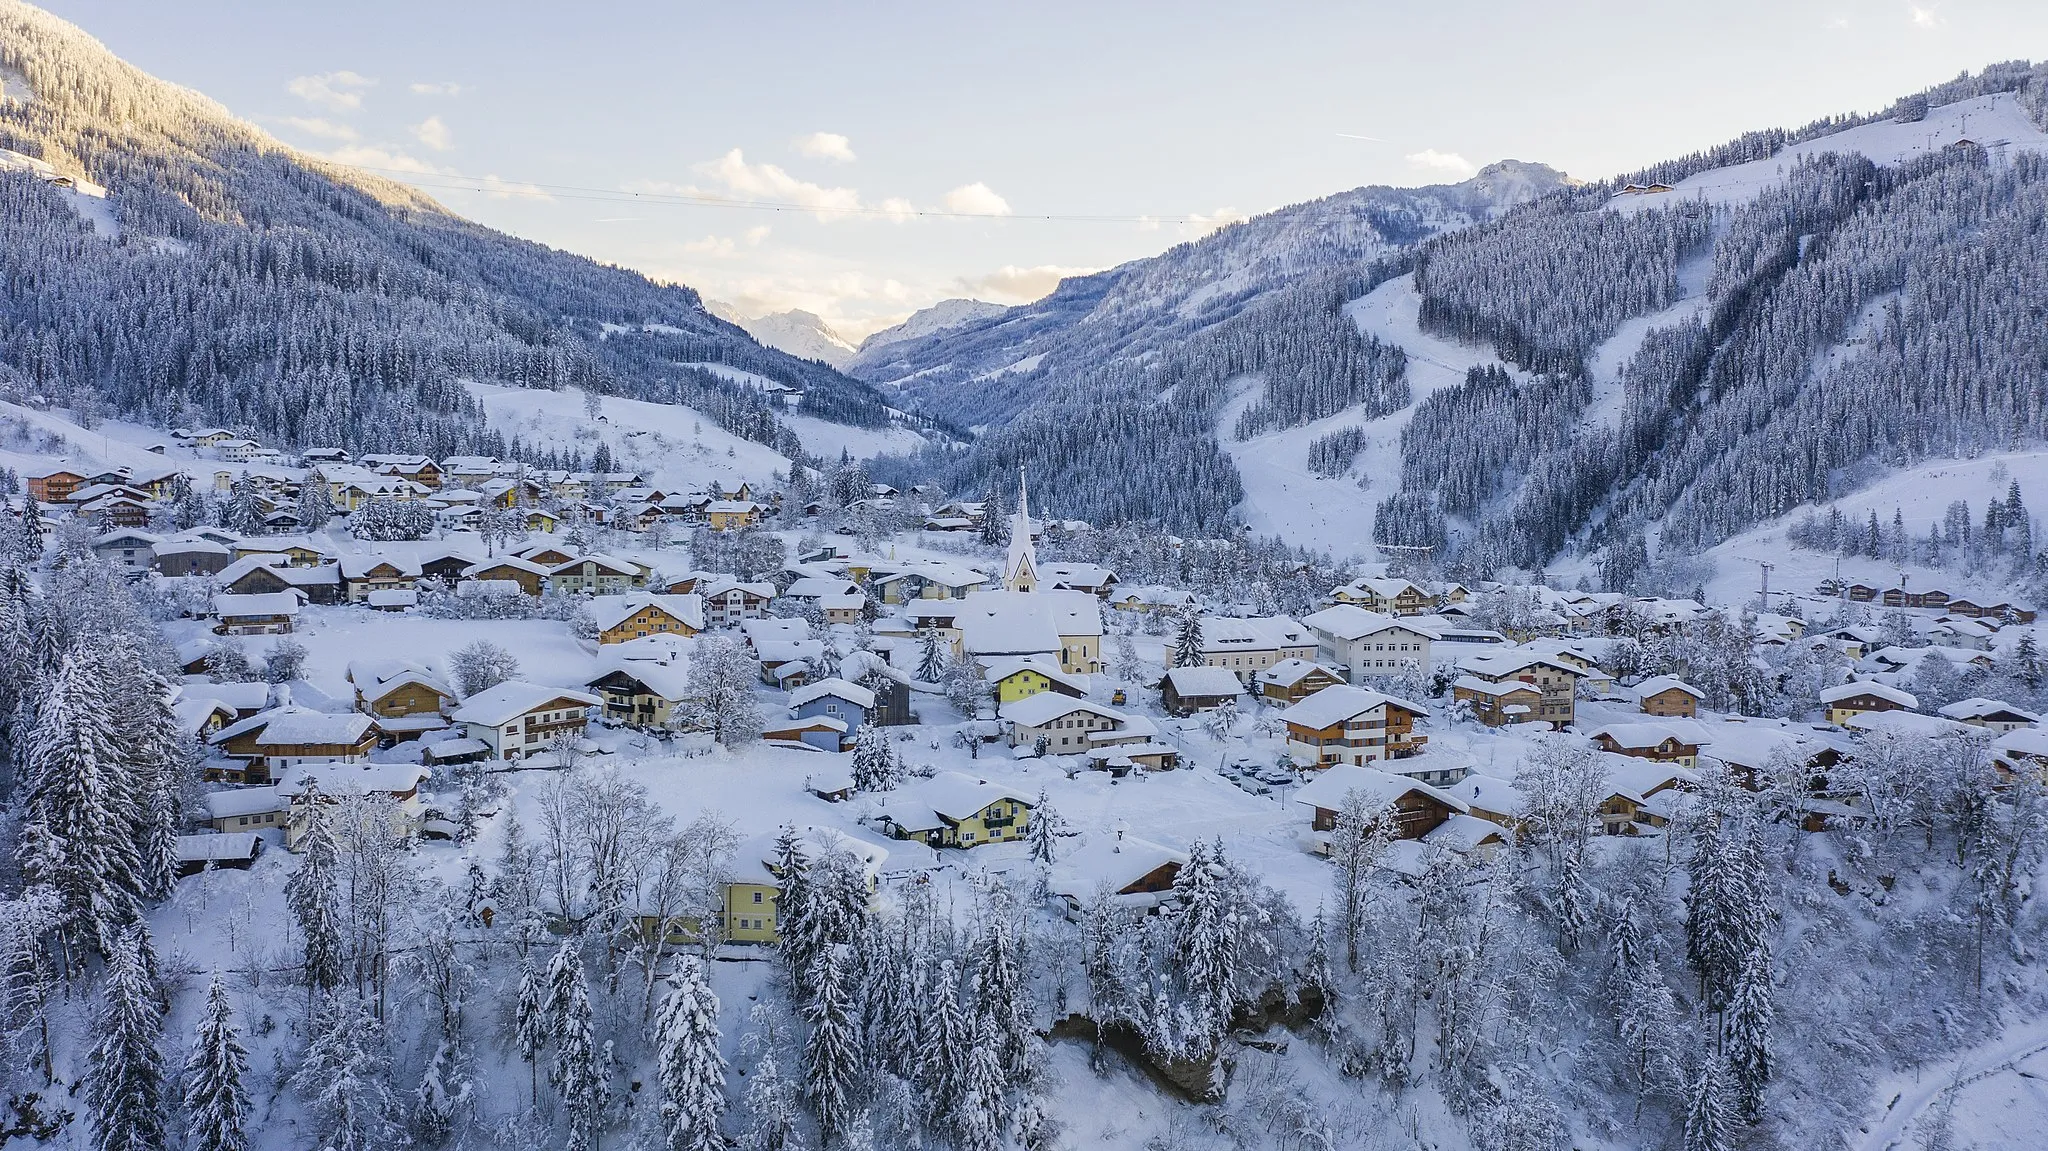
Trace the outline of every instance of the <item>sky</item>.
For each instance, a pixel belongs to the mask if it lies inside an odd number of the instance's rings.
[[[1886,106],[1897,96],[1998,60],[2048,54],[2048,4],[2037,0],[1724,0],[1708,5],[1603,0],[1262,3],[808,3],[378,0],[317,4],[256,0],[46,0],[45,4],[148,72],[201,91],[292,146],[412,181],[453,210],[502,230],[692,286],[751,315],[802,307],[854,340],[948,296],[1026,303],[1070,275],[1153,254],[1240,217],[1362,185],[1452,183],[1503,157],[1544,162],[1581,178],[1601,178],[1721,142],[1745,131]]]

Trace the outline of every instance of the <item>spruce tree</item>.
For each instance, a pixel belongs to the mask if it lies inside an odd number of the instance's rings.
[[[743,1100],[748,1117],[748,1126],[740,1145],[747,1151],[803,1151],[804,1145],[798,1125],[798,1115],[794,1087],[783,1079],[773,1056],[763,1056],[750,1079]]]
[[[974,1028],[966,1057],[958,1096],[950,1116],[959,1151],[995,1151],[1003,1143],[1003,1109],[1006,1084],[997,1052],[1000,1040],[990,1019],[984,1016]]]
[[[951,652],[947,648],[938,629],[928,624],[919,628],[920,656],[916,676],[919,681],[930,684],[937,684],[944,678]]]
[[[1687,1087],[1683,1135],[1683,1151],[1728,1151],[1731,1145],[1730,1130],[1732,1126],[1725,1101],[1726,1087],[1718,1061],[1710,1058],[1702,1058],[1700,1068]]]
[[[964,1012],[959,997],[959,974],[953,960],[942,960],[934,978],[927,986],[926,1035],[927,1045],[923,1053],[924,1087],[930,1121],[941,1123],[950,1118],[963,1093],[968,1049],[973,1041],[973,1025]]]
[[[1200,610],[1191,602],[1180,610],[1177,617],[1175,642],[1172,657],[1172,666],[1176,668],[1201,667],[1204,662],[1204,642]]]
[[[850,947],[831,944],[815,954],[810,980],[811,996],[803,1008],[803,1017],[810,1027],[803,1051],[805,1089],[819,1122],[820,1134],[829,1143],[850,1119],[855,1108],[855,1094],[865,1077],[855,1016],[850,966]]]
[[[520,964],[520,973],[515,1002],[515,1023],[516,1043],[521,1059],[529,1064],[530,1099],[536,1106],[538,1101],[537,1086],[538,1061],[549,1040],[548,982],[541,970],[533,961],[531,955],[523,955]]]
[[[975,950],[973,978],[976,1015],[991,1024],[991,1033],[1003,1071],[1010,1079],[1021,1079],[1029,1069],[1032,1009],[1006,901],[993,910]]]
[[[248,1151],[250,1141],[247,1129],[250,1101],[246,1082],[249,1060],[233,1021],[231,1005],[224,985],[217,975],[212,981],[185,1070],[184,1108],[191,1151]]]
[[[1062,818],[1052,804],[1047,791],[1043,786],[1030,810],[1026,838],[1030,859],[1042,868],[1048,868],[1057,861],[1057,835],[1063,826]]]
[[[161,1151],[165,1144],[164,1085],[161,1050],[162,1022],[161,992],[143,956],[139,931],[131,929],[115,939],[108,963],[101,1004],[93,1020],[94,1045],[89,1056],[90,1071],[86,1082],[95,1151]]]
[[[394,1120],[399,1106],[389,1084],[384,1029],[363,1001],[345,992],[324,996],[309,1025],[311,1039],[304,1060],[291,1082],[305,1097],[315,1117],[320,1146],[331,1151],[378,1151],[398,1144],[402,1136]]]
[[[1209,846],[1198,840],[1190,847],[1188,860],[1173,883],[1177,906],[1173,931],[1173,953],[1183,977],[1196,1030],[1203,1041],[1212,1042],[1223,1036],[1235,1006],[1236,974],[1229,948],[1228,915]]]
[[[331,829],[326,801],[315,784],[309,784],[298,800],[303,813],[299,866],[285,882],[285,898],[301,936],[310,1004],[316,993],[339,987],[343,977],[343,957],[337,875],[340,854]]]
[[[883,728],[871,723],[864,726],[856,739],[853,757],[852,773],[854,790],[869,793],[885,792],[895,789],[897,778],[897,765],[894,751]]]
[[[560,1093],[568,1119],[567,1147],[572,1151],[593,1147],[601,1131],[604,1108],[609,1099],[609,1083],[601,1067],[588,988],[581,959],[572,940],[565,940],[550,963],[548,1013],[555,1049],[552,1079]]]
[[[1763,1093],[1772,1073],[1771,1031],[1775,1013],[1775,988],[1771,970],[1770,951],[1768,941],[1760,941],[1746,957],[1724,1020],[1723,1038],[1736,1095],[1737,1109],[1744,1119],[1754,1123],[1761,1115]]]
[[[1725,1011],[1744,962],[1763,934],[1761,901],[1755,885],[1758,869],[1746,866],[1744,855],[1724,821],[1701,828],[1695,850],[1689,861],[1690,886],[1686,896],[1687,956],[1699,977],[1702,994],[1709,1011]]]
[[[706,981],[701,963],[694,956],[680,955],[670,978],[671,991],[662,1002],[654,1025],[661,1122],[667,1151],[722,1151],[726,1144],[719,1128],[726,1108],[725,1063],[719,1047],[719,1002]]]

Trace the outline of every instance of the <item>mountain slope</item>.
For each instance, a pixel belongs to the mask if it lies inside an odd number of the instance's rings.
[[[202,422],[241,428],[282,444],[330,443],[379,450],[508,450],[517,447],[489,430],[464,380],[532,387],[574,386],[647,400],[688,402],[746,438],[792,447],[769,396],[692,365],[719,365],[801,391],[806,415],[877,428],[890,420],[874,390],[823,366],[760,347],[741,330],[704,312],[696,293],[491,231],[455,216],[405,186],[299,155],[202,97],[134,70],[76,28],[15,0],[0,0],[0,67],[17,78],[0,104],[0,145],[106,187],[116,230],[93,229],[76,208],[86,201],[17,166],[0,170],[0,388],[103,403],[151,423]]]
[[[800,309],[735,321],[752,337],[765,346],[785,352],[800,359],[819,361],[843,371],[856,352],[855,346],[843,338],[815,314]]]

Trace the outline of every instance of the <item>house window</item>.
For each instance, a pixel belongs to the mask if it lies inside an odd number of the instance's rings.
[[[763,893],[757,891],[752,894],[752,900],[754,904],[759,904],[763,903]]]

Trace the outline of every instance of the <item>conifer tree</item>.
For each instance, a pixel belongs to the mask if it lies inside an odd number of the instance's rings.
[[[815,954],[810,980],[811,994],[801,1013],[810,1027],[803,1052],[806,1091],[818,1118],[821,1136],[829,1143],[852,1117],[856,1092],[864,1076],[851,984],[850,947],[830,944]]]
[[[1030,1001],[1006,899],[992,912],[974,954],[975,1014],[992,1026],[987,1039],[992,1038],[1005,1076],[1012,1080],[1022,1079],[1029,1069],[1032,1026]]]
[[[856,791],[871,793],[887,792],[895,788],[898,774],[895,753],[883,728],[875,723],[865,724],[856,739],[852,765],[853,785]]]
[[[303,813],[300,865],[285,882],[285,898],[301,937],[310,1004],[316,993],[339,987],[343,977],[343,956],[337,878],[339,851],[330,826],[328,806],[314,781],[300,796]]]
[[[1686,897],[1687,957],[1699,976],[1702,994],[1709,1011],[1725,1011],[1744,962],[1762,935],[1762,906],[1755,884],[1760,868],[1748,866],[1725,821],[1702,828],[1688,865],[1691,881]]]
[[[1174,956],[1182,974],[1197,1035],[1204,1041],[1213,1042],[1224,1034],[1235,1006],[1236,974],[1230,948],[1230,928],[1216,871],[1221,867],[1208,846],[1198,839],[1190,848],[1188,860],[1174,881],[1177,910],[1174,922]]]
[[[305,1097],[316,1118],[319,1144],[330,1151],[378,1151],[396,1145],[402,1137],[394,1118],[399,1106],[388,1082],[388,1065],[383,1028],[364,1002],[345,992],[324,996],[308,1027],[311,1038],[305,1057],[291,1083]]]
[[[1761,939],[1745,959],[1724,1021],[1723,1038],[1735,1090],[1737,1110],[1745,1120],[1755,1122],[1761,1115],[1763,1092],[1772,1074],[1771,1030],[1775,1014],[1775,989],[1771,969],[1769,942]]]
[[[1172,666],[1176,668],[1201,667],[1204,662],[1204,642],[1200,611],[1194,603],[1190,602],[1179,611],[1176,622],[1176,636],[1172,656]]]
[[[928,1115],[934,1123],[943,1123],[951,1118],[964,1090],[968,1049],[973,1041],[972,1023],[964,1013],[959,996],[959,973],[953,960],[947,959],[940,962],[935,976],[927,986],[926,1046],[923,1062],[923,1083]]]
[[[88,1099],[96,1151],[160,1151],[165,1144],[164,1087],[161,1052],[162,1026],[162,994],[145,960],[139,932],[132,928],[115,939],[108,963],[101,1004],[93,1023],[94,1045],[89,1056]]]
[[[743,1101],[748,1117],[748,1126],[740,1145],[747,1151],[803,1151],[804,1144],[799,1126],[795,1086],[783,1078],[773,1056],[764,1055],[750,1077]]]
[[[919,629],[920,655],[916,676],[919,681],[930,684],[940,683],[946,672],[950,654],[938,630],[927,624]]]
[[[548,1011],[548,981],[530,955],[522,955],[520,965],[520,973],[515,1002],[515,1021],[516,1043],[521,1059],[529,1064],[530,1098],[537,1106],[537,1077],[540,1054],[546,1047],[550,1033]]]
[[[662,1003],[655,1022],[655,1040],[662,1127],[667,1151],[722,1151],[726,1144],[719,1129],[726,1106],[725,1062],[719,1048],[718,1001],[708,985],[700,962],[694,956],[680,955],[670,978],[671,990]]]
[[[1731,1124],[1725,1099],[1726,1085],[1718,1062],[1710,1057],[1702,1059],[1700,1068],[1687,1087],[1683,1135],[1683,1151],[1728,1151],[1731,1145]]]
[[[974,1028],[969,1050],[966,1054],[958,1098],[953,1107],[950,1117],[960,1151],[996,1151],[1003,1141],[1003,1103],[1005,1091],[1003,1071],[997,1052],[1000,1042],[994,1022],[984,1016]]]
[[[572,940],[565,940],[550,963],[548,1015],[555,1051],[552,1079],[559,1091],[568,1117],[568,1147],[573,1151],[593,1147],[601,1130],[604,1108],[609,1099],[609,1084],[601,1068],[588,986],[581,959]]]
[[[224,985],[217,975],[211,982],[193,1046],[185,1067],[184,1108],[192,1151],[248,1151],[250,1144],[247,1128],[250,1100],[246,1083],[249,1059],[233,1021],[231,1005]]]
[[[1048,868],[1057,861],[1057,836],[1063,825],[1063,820],[1050,801],[1048,792],[1042,787],[1031,809],[1026,834],[1026,840],[1031,860],[1042,868]]]

